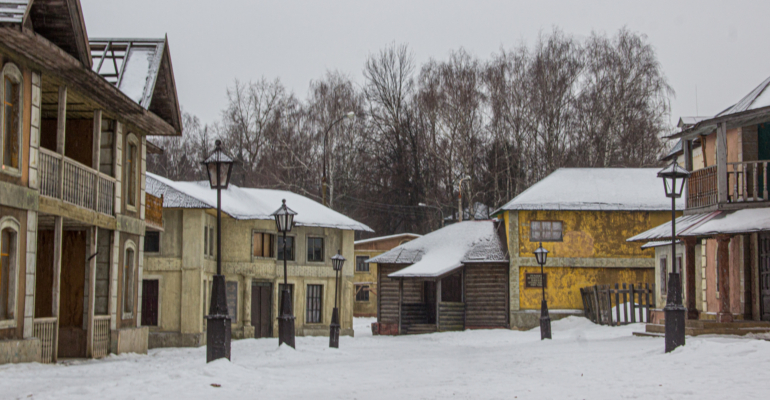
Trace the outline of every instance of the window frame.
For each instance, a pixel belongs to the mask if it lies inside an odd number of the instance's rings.
[[[323,305],[324,287],[326,285],[319,283],[308,283],[306,286],[306,294],[305,317],[305,324],[323,324]],[[311,309],[311,287],[318,288],[318,296],[313,296],[312,300],[317,301],[317,306]],[[311,313],[317,313],[317,319],[311,316]]]
[[[161,248],[161,233],[162,232],[158,231],[147,230],[145,233],[144,242],[145,242],[144,246],[144,250],[145,256],[147,253],[154,254],[160,254],[162,249]],[[152,251],[148,250],[147,241],[148,234],[157,235],[157,251]]]
[[[0,109],[0,171],[8,175],[19,177],[22,175],[23,156],[23,131],[24,125],[23,121],[24,101],[24,84],[23,75],[20,69],[13,62],[9,62],[4,65],[0,74],[0,102],[2,106]],[[18,107],[18,119],[17,140],[18,146],[17,163],[17,167],[13,167],[5,164],[4,153],[5,138],[5,84],[6,78],[19,86]]]
[[[658,269],[661,275],[660,285],[660,292],[662,297],[667,297],[667,286],[668,264],[668,254],[659,257]]]
[[[325,237],[321,236],[310,235],[306,237],[306,261],[309,263],[325,263],[326,259],[325,254]],[[321,240],[321,258],[316,260],[314,256],[312,260],[310,254],[310,240]],[[315,250],[315,245],[313,247]]]
[[[10,230],[14,235],[11,247],[13,253],[9,253],[9,266],[12,271],[8,273],[10,280],[8,284],[8,290],[7,309],[11,311],[12,315],[11,319],[0,319],[0,329],[17,328],[18,308],[17,299],[18,295],[19,255],[20,250],[19,247],[21,228],[20,222],[11,216],[0,218],[0,239],[3,231]]]
[[[252,260],[269,259],[277,259],[277,237],[276,233],[267,231],[259,230],[251,230],[251,248],[250,252]],[[254,242],[255,236],[258,234],[262,235],[262,241],[263,255],[265,250],[264,241],[264,236],[268,234],[271,238],[269,256],[259,256],[254,254],[255,250]]]
[[[134,300],[134,296],[137,272],[138,258],[138,253],[136,245],[133,241],[129,240],[124,244],[123,257],[122,286],[123,292],[121,308],[122,320],[133,319],[136,309],[136,305]],[[133,252],[133,257],[130,276],[125,272],[128,266],[127,259],[128,252],[129,250]],[[130,283],[131,309],[130,311],[126,312],[127,299],[129,282]]]
[[[366,261],[371,257],[367,256],[357,256],[355,257],[356,261],[356,267],[355,272],[366,272],[366,273],[370,272],[370,267],[369,263],[363,262],[365,263],[360,263],[366,265],[366,269],[365,270],[361,269],[359,269],[359,260],[363,258],[365,262]]]
[[[369,292],[369,285],[356,285],[361,287],[360,289],[356,288],[355,300],[356,302],[367,303],[371,301],[370,299]],[[359,299],[359,294],[365,292],[366,294],[366,299]]]
[[[293,244],[292,245],[290,255],[293,257],[287,258],[287,262],[296,262],[296,251],[297,235],[286,235],[286,238],[291,240]],[[283,253],[279,244],[279,240],[283,240],[283,235],[276,235],[276,261],[283,261],[282,257]]]
[[[564,236],[564,222],[560,220],[531,220],[529,225],[530,231],[529,238],[530,242],[563,242]],[[540,235],[540,238],[536,238],[534,234],[537,231],[533,228],[535,223],[540,223],[540,224],[546,223],[551,224],[551,228],[549,228],[549,232],[553,232],[553,223],[559,223],[561,226],[561,231],[558,239],[546,238],[542,238],[544,230],[541,225],[541,227],[538,231]]]
[[[124,166],[125,171],[124,176],[125,187],[126,207],[131,211],[136,211],[139,203],[137,200],[139,196],[140,188],[139,182],[141,173],[139,169],[141,162],[141,143],[135,134],[129,133],[127,136],[126,142]],[[136,152],[134,155],[133,165],[128,169],[128,161],[131,154],[131,148],[134,147]],[[132,187],[134,192],[132,196]]]

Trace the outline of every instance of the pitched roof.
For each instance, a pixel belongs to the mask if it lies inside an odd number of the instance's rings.
[[[87,68],[91,68],[92,61],[89,49],[88,38],[80,0],[36,0],[29,2],[30,6],[23,26],[32,28],[34,32],[44,37],[58,47],[77,59]]]
[[[93,60],[93,71],[100,75],[145,109],[151,111],[176,128],[177,132],[181,132],[181,115],[167,38],[138,39],[132,38],[99,38],[90,40],[90,49]]]
[[[676,226],[676,236],[680,236],[689,230],[702,224],[720,213],[718,210],[717,212],[686,215],[679,217],[675,220]],[[652,241],[671,240],[671,220],[665,223],[638,234],[625,240],[629,242],[642,241]]]
[[[717,114],[716,117],[719,117],[751,110],[770,106],[770,90],[767,90],[770,85],[770,77],[768,77],[758,86],[732,106]]]
[[[272,213],[276,211],[281,204],[281,199],[286,199],[287,206],[298,213],[294,220],[298,226],[313,226],[373,232],[371,228],[340,213],[330,209],[308,198],[289,191],[266,189],[243,188],[230,184],[227,190],[222,190],[222,211],[235,219],[244,220],[273,220]],[[146,182],[146,192],[158,197],[163,196],[163,208],[186,208],[207,209],[216,208],[216,190],[210,189],[208,182],[183,182],[173,181],[148,172]]]
[[[375,242],[385,240],[403,237],[418,238],[422,236],[422,235],[411,233],[400,233],[398,234],[375,237],[354,241],[355,245]]]
[[[369,259],[370,263],[410,264],[410,266],[389,275],[391,277],[438,277],[459,267],[466,263],[507,262],[508,258],[504,243],[497,231],[498,222],[491,220],[484,221],[467,221],[450,225],[396,247],[387,252]]]
[[[671,209],[671,201],[666,197],[661,179],[657,177],[658,168],[561,168],[535,184],[496,211],[495,213],[505,210],[552,210],[659,211]],[[683,209],[683,199],[678,199],[676,208]]]
[[[705,222],[684,232],[683,236],[709,236],[721,234],[731,234],[748,233],[766,231],[770,231],[770,208],[753,208],[751,209],[745,209],[729,212],[723,212],[717,215]]]
[[[28,0],[3,0],[0,4],[0,23],[21,23],[28,7]]]

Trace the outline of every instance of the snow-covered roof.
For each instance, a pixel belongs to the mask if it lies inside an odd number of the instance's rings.
[[[371,228],[340,213],[330,209],[308,198],[289,191],[268,189],[243,188],[230,184],[227,190],[222,190],[222,211],[236,219],[243,220],[273,220],[272,213],[282,205],[282,199],[286,199],[286,205],[298,213],[294,220],[298,226],[313,226],[374,232]],[[208,181],[192,182],[179,182],[170,180],[148,172],[147,176],[146,192],[158,197],[163,196],[163,208],[216,208],[216,190],[211,190]]]
[[[666,246],[670,246],[671,245],[671,241],[652,241],[654,242],[649,242],[641,246],[641,249],[646,249],[660,247]],[[678,240],[677,239],[676,244],[680,244],[681,242],[682,241]]]
[[[699,226],[720,213],[718,210],[717,212],[688,215],[681,216],[676,219],[676,235],[680,236],[692,228]],[[652,241],[671,240],[671,221],[668,222],[653,228],[627,239],[628,242],[643,241],[645,242]]]
[[[750,110],[762,108],[770,106],[770,90],[768,90],[768,86],[770,86],[770,76],[758,86],[732,106],[716,115],[716,117],[719,117],[742,112]]]
[[[693,125],[701,121],[711,118],[712,117],[700,116],[687,116],[683,117],[680,117],[677,127],[681,128],[685,128]]]
[[[496,220],[468,221],[447,226],[394,248],[387,252],[366,261],[371,263],[410,264],[412,265],[389,275],[389,277],[438,277],[459,267],[466,263],[507,262],[508,259],[504,244],[497,232]]]
[[[397,238],[404,237],[417,238],[422,237],[422,235],[411,233],[400,233],[398,234],[376,237],[354,241],[354,245],[362,244]]]
[[[29,1],[27,0],[2,0],[0,3],[0,22],[11,23],[21,23],[26,12]]]
[[[494,213],[504,210],[552,210],[659,211],[671,209],[671,201],[665,195],[662,179],[657,177],[658,168],[561,168],[527,189]],[[677,199],[677,209],[684,209],[684,203],[682,199]]]
[[[683,236],[708,236],[720,234],[728,234],[747,233],[765,231],[770,231],[770,208],[754,208],[750,209],[745,209],[729,212],[723,212],[715,216],[704,223],[690,229],[684,232]]]

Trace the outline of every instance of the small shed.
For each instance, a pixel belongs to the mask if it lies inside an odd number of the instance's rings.
[[[473,328],[509,328],[509,302],[508,289],[509,261],[505,243],[503,224],[496,220],[468,221],[448,226],[399,246],[367,261],[378,264],[377,322],[373,328],[375,334],[407,334],[457,330]]]

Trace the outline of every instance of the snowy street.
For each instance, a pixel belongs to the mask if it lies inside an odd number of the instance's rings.
[[[0,366],[0,399],[266,399],[270,398],[389,399],[468,399],[608,399],[631,398],[755,399],[765,397],[770,379],[770,342],[736,337],[705,337],[689,338],[686,346],[668,354],[663,353],[663,339],[633,337],[631,332],[644,330],[642,325],[609,328],[595,325],[583,318],[573,317],[553,323],[554,341],[540,342],[538,331],[483,330],[397,337],[371,336],[369,325],[372,319],[356,318],[356,338],[342,337],[339,350],[330,350],[326,337],[297,337],[297,351],[277,347],[277,338],[233,341],[232,363],[222,360],[205,365],[205,347],[193,349],[155,349],[147,356],[130,355],[114,356],[101,360],[74,361],[66,365],[17,364]]]

